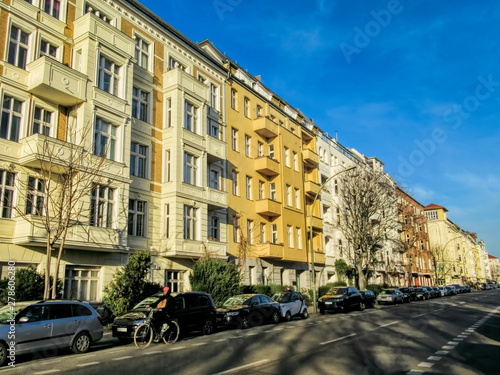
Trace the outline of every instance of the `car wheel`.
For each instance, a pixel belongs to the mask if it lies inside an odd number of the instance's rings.
[[[324,309],[320,309],[320,314],[323,315],[325,314],[325,310]]]
[[[92,341],[90,335],[87,333],[80,333],[74,340],[71,349],[75,354],[79,354],[88,352],[90,348],[91,342]]]
[[[365,308],[365,304],[363,302],[359,302],[358,309],[359,311],[363,311]]]
[[[275,324],[279,323],[280,319],[280,315],[278,311],[274,311],[272,317],[271,316],[271,321],[274,325]]]
[[[287,311],[284,318],[285,321],[288,322],[291,320],[291,315],[290,311]]]
[[[6,363],[7,359],[7,348],[5,344],[1,342],[0,343],[0,367],[4,365]]]
[[[307,319],[309,317],[309,313],[308,313],[307,309],[304,309],[304,310],[301,315],[302,320],[303,319]]]
[[[213,319],[209,318],[205,321],[205,322],[202,328],[202,334],[205,335],[209,335],[215,332],[215,322]]]

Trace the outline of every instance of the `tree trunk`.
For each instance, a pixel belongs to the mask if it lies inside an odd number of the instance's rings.
[[[47,241],[46,250],[46,260],[45,271],[44,290],[44,294],[43,299],[45,300],[50,298],[50,276],[51,260],[52,248],[51,244]]]
[[[59,246],[57,258],[56,262],[54,275],[52,283],[52,299],[56,299],[57,297],[57,286],[59,271],[60,263],[62,255],[64,245],[64,241],[61,241],[60,245]]]

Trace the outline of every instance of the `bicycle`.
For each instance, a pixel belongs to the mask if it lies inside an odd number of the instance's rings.
[[[151,309],[149,313],[146,321],[138,326],[134,334],[134,344],[140,348],[147,348],[153,340],[158,343],[162,338],[165,344],[172,344],[177,341],[180,333],[180,329],[178,324],[176,321],[168,319],[170,321],[163,323],[159,332],[153,323],[155,319],[154,314],[159,309]]]

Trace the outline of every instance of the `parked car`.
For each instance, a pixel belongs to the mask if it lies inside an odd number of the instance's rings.
[[[416,292],[417,300],[427,300],[430,298],[430,294],[427,288],[425,287],[419,287],[421,288],[416,288]]]
[[[425,287],[428,289],[430,298],[434,298],[441,297],[441,292],[436,287],[428,286],[430,287]]]
[[[55,348],[63,349],[68,348],[75,353],[87,353],[94,342],[99,341],[103,335],[103,327],[100,321],[100,317],[94,308],[84,302],[68,300],[52,300],[48,301],[19,302],[14,306],[7,305],[0,308],[0,366],[8,362],[10,342],[15,342],[15,355]],[[12,333],[11,328],[15,323],[15,340],[10,337]]]
[[[404,298],[405,302],[407,302],[416,301],[417,299],[415,289],[414,287],[403,287],[398,289],[404,294]]]
[[[473,290],[472,289],[469,285],[467,285],[463,286],[463,287],[465,291],[465,293],[469,293]]]
[[[441,295],[442,296],[446,296],[447,294],[446,288],[443,286],[439,286],[436,288],[440,291]]]
[[[380,304],[390,304],[403,303],[404,301],[404,294],[398,289],[383,289],[379,295],[377,297],[377,303]]]
[[[452,283],[454,284],[448,284],[448,286],[450,286],[454,287],[457,294],[464,293],[465,291],[461,285],[459,284]]]
[[[278,293],[273,295],[272,299],[280,304],[280,308],[281,314],[281,318],[286,321],[290,321],[294,317],[299,316],[303,319],[307,319],[309,315],[307,308],[306,302],[302,294],[294,291],[295,292],[290,292]]]
[[[354,287],[332,287],[326,294],[319,298],[318,305],[319,310],[321,314],[325,314],[325,312],[332,311],[347,311],[353,309],[364,310],[365,306],[360,292]]]
[[[111,309],[107,307],[104,303],[98,303],[90,302],[89,304],[95,309],[100,316],[101,318],[101,322],[104,326],[114,322],[115,316],[111,310]]]
[[[170,303],[172,304],[168,311],[170,319],[176,320],[179,325],[181,334],[193,331],[200,331],[205,335],[212,334],[216,329],[216,308],[211,296],[203,292],[183,292],[175,295]],[[150,310],[150,306],[155,304],[161,297],[163,293],[158,293],[145,299],[137,304],[133,309],[122,315],[115,318],[112,328],[112,336],[117,338],[121,341],[127,342],[132,340],[136,329],[139,325],[145,322]]]
[[[445,286],[446,292],[447,292],[447,296],[449,296],[456,295],[457,293],[455,289],[455,287],[451,286]]]
[[[376,303],[376,296],[374,292],[369,290],[363,290],[365,291],[360,291],[365,307],[374,307]]]
[[[217,323],[232,327],[237,327],[245,329],[254,326],[261,325],[266,322],[270,322],[275,324],[280,321],[280,307],[279,303],[264,295],[260,294],[243,294],[233,296],[227,299],[220,308],[217,309]]]

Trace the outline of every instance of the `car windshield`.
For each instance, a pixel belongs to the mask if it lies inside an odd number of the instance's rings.
[[[249,296],[242,295],[238,295],[229,298],[224,302],[223,306],[232,306],[245,305],[249,305],[251,297],[250,299]]]
[[[16,306],[6,305],[0,308],[0,323],[4,323],[17,315],[17,313],[32,303],[16,303]]]
[[[141,309],[145,308],[149,305],[151,305],[157,302],[159,298],[159,296],[158,295],[154,295],[146,298],[140,302],[136,305],[135,305],[133,309]]]
[[[395,292],[395,290],[393,289],[386,289],[382,291],[381,294],[388,295],[394,294]]]
[[[278,293],[273,295],[272,299],[280,303],[287,303],[291,301],[291,293]]]
[[[329,289],[328,294],[337,295],[341,294],[345,294],[347,292],[347,288],[343,287],[333,287]]]

